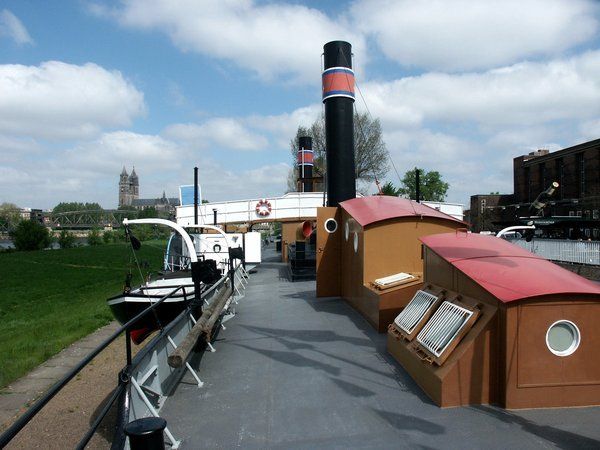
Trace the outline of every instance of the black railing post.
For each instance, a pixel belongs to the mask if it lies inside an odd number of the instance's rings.
[[[130,331],[128,327],[125,332],[126,344],[126,362],[128,367],[131,366],[132,361],[131,342],[131,340]]]

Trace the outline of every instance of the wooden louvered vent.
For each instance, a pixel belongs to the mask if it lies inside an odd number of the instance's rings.
[[[419,289],[411,300],[399,315],[395,318],[394,323],[401,335],[406,339],[410,341],[416,336],[426,321],[431,315],[438,304],[441,296]]]
[[[436,364],[441,365],[446,359],[471,327],[479,315],[478,309],[471,309],[449,301],[444,301],[418,334],[416,340],[419,345],[432,359]]]

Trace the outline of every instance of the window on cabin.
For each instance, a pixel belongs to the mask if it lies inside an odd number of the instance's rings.
[[[572,322],[568,320],[560,320],[553,323],[548,329],[546,335],[546,343],[549,350],[554,354],[562,357],[571,355],[576,351],[580,343],[580,333],[578,327]]]

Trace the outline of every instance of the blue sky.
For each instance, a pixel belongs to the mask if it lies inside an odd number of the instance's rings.
[[[49,208],[61,201],[96,201],[108,208],[116,206],[118,176],[123,166],[137,169],[142,197],[175,196],[179,185],[191,183],[193,166],[198,165],[205,198],[216,200],[262,197],[283,194],[291,164],[289,141],[299,125],[309,125],[320,113],[320,62],[323,43],[341,38],[353,44],[357,81],[372,115],[381,120],[386,146],[400,174],[415,166],[440,171],[451,187],[446,200],[466,204],[471,193],[512,192],[512,157],[540,148],[554,150],[600,137],[600,93],[599,2],[584,0],[510,0],[498,1],[440,0],[273,1],[231,0],[212,1],[172,0],[66,1],[7,0],[0,2],[0,201],[27,207]],[[361,185],[364,192],[375,192],[375,185]],[[398,184],[396,174],[390,171],[386,179]]]

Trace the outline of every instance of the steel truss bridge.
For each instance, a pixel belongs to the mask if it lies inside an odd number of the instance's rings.
[[[55,213],[44,213],[44,223],[48,226],[54,229],[83,229],[112,227],[116,228],[122,225],[123,219],[127,218],[132,219],[137,218],[138,212],[130,210],[86,210],[84,211],[75,211]]]

